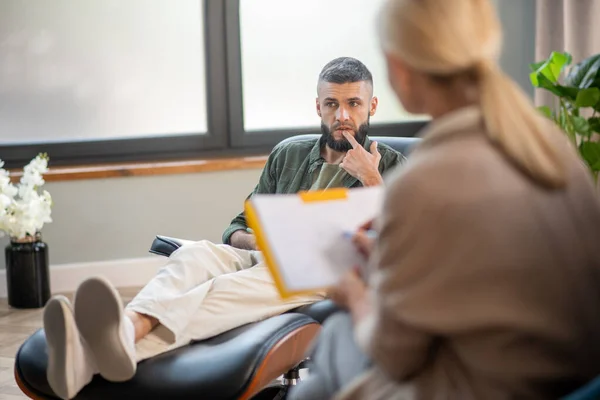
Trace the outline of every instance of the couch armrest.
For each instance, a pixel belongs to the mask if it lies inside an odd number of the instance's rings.
[[[157,235],[152,244],[150,248],[149,252],[155,254],[168,257],[176,250],[183,245],[189,243],[193,241]]]

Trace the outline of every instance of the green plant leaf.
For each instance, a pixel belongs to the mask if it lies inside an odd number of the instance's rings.
[[[552,120],[554,120],[554,116],[552,110],[547,106],[540,106],[536,108],[540,111],[543,115]]]
[[[549,90],[556,86],[557,82],[551,77],[548,77],[548,75],[543,69],[530,73],[530,80],[534,87],[543,88]]]
[[[566,99],[570,102],[575,102],[580,89],[574,87],[570,87],[561,85],[556,85],[559,92],[560,92],[562,97]]]
[[[586,88],[595,87],[600,88],[600,54],[596,54],[585,59],[573,66],[567,75],[565,81],[567,85],[582,88]]]
[[[534,71],[529,74],[531,84],[535,87],[538,88],[545,88],[542,86],[541,79],[543,76],[540,72]],[[549,82],[552,83],[551,81],[547,80],[547,78],[545,79]]]
[[[567,124],[567,115],[566,111],[564,107],[561,107],[557,121],[559,125],[564,131],[568,131]]]
[[[572,116],[571,121],[572,119],[573,127],[574,131],[579,134],[583,136],[588,137],[591,133],[589,124],[586,118],[578,116]]]
[[[556,52],[552,52],[545,66],[541,67],[548,74],[544,74],[554,83],[558,82],[558,80],[564,68],[570,64],[572,60],[571,54],[564,52],[565,53]]]
[[[554,83],[546,77],[546,75],[540,72],[534,72],[530,74],[530,80],[534,87],[545,89],[562,98],[565,98],[571,102],[575,101],[578,95],[579,89],[574,87],[568,87],[564,86]]]
[[[582,142],[579,147],[581,156],[586,162],[592,171],[596,171],[599,169],[593,169],[600,165],[600,143],[596,142]]]
[[[567,136],[572,143],[577,147],[577,138],[573,126],[572,122],[572,118],[569,114],[565,106],[561,104],[558,115],[556,118],[556,123]]]
[[[544,60],[544,61],[537,62],[530,64],[529,63],[529,67],[532,73],[533,72],[534,72],[541,68],[547,61],[548,60]]]
[[[535,68],[532,73],[539,81],[539,76],[543,76],[553,84],[557,83],[561,73],[564,68],[568,63],[571,57],[566,53],[552,52],[550,56],[547,60],[540,62],[535,63],[530,65],[530,68]],[[534,86],[538,87],[537,86],[534,82]],[[532,84],[534,81],[532,77]]]
[[[581,89],[577,94],[575,104],[576,107],[594,107],[600,100],[600,89],[595,87],[591,87],[593,88],[589,88]]]
[[[596,117],[588,119],[588,121],[589,127],[592,132],[600,133],[600,118]]]

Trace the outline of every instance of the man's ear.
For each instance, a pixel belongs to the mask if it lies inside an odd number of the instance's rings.
[[[372,116],[374,116],[376,112],[378,105],[378,98],[375,96],[373,96],[371,100],[370,107],[369,115]]]
[[[321,108],[318,96],[316,99],[316,110],[319,117],[321,117]]]

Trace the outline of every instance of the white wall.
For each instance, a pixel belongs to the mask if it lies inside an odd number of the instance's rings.
[[[136,177],[57,182],[47,183],[47,189],[52,195],[54,200],[53,215],[54,222],[45,226],[42,232],[44,241],[49,245],[51,265],[145,257],[155,234],[161,234],[193,239],[208,239],[220,243],[222,233],[234,216],[242,210],[244,199],[251,191],[258,180],[260,169],[242,171],[232,171],[162,176]],[[0,268],[4,268],[5,258],[0,256]],[[0,242],[3,248],[8,242],[5,237]]]

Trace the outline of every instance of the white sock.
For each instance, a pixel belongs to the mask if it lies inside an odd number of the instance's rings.
[[[125,315],[123,316],[124,322],[124,328],[126,336],[127,342],[129,344],[130,344],[132,351],[133,349],[133,354],[135,354],[135,327],[132,320],[127,316]]]

